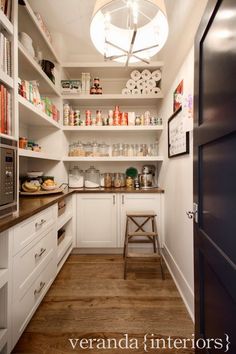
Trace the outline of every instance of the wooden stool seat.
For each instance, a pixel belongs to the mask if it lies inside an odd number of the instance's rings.
[[[156,212],[148,210],[150,211],[127,211],[126,216],[126,225],[124,245],[124,250],[123,255],[125,264],[124,265],[124,279],[126,279],[127,271],[128,260],[133,258],[138,259],[159,259],[161,269],[162,279],[164,279],[164,273],[162,265],[162,257],[160,247],[159,240],[156,223]],[[130,252],[127,245],[137,243],[143,244],[146,243],[153,243],[153,253]],[[137,228],[134,231],[128,230],[131,223]],[[151,230],[147,230],[148,222],[151,223]]]

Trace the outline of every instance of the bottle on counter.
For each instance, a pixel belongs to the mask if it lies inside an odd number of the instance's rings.
[[[69,124],[70,107],[68,104],[64,104],[63,111],[63,122],[64,126],[68,126]]]

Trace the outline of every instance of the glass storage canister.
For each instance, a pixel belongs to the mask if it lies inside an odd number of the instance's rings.
[[[121,186],[121,174],[119,173],[115,173],[114,176],[114,187],[116,188],[120,188]]]
[[[104,173],[104,187],[107,188],[111,188],[112,186],[112,174],[110,173]]]
[[[68,178],[69,188],[83,188],[84,184],[84,172],[81,170],[80,170],[78,166],[76,166],[71,170],[69,172]]]
[[[100,186],[100,171],[95,169],[92,165],[88,170],[85,171],[85,188],[99,188]]]

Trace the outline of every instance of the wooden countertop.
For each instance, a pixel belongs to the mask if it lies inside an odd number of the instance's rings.
[[[106,189],[102,188],[96,189],[88,189],[83,188],[79,189],[68,189],[62,193],[55,195],[43,196],[39,197],[33,196],[28,196],[20,197],[19,208],[19,212],[15,215],[7,217],[0,219],[0,233],[8,229],[26,219],[49,207],[53,205],[64,198],[74,193],[143,193],[141,194],[150,193],[164,193],[164,190],[158,188],[146,189],[148,190],[141,189],[137,190],[133,189],[121,188],[114,188]]]

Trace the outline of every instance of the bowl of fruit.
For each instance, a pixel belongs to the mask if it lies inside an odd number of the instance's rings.
[[[45,179],[41,186],[42,189],[46,191],[51,191],[57,189],[58,187],[57,183],[54,182],[54,180],[49,178],[50,179]]]

